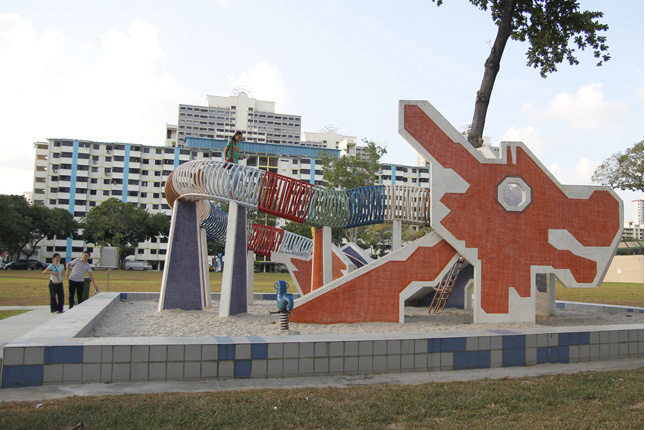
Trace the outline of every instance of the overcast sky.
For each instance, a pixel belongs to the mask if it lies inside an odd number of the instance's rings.
[[[250,88],[257,99],[277,102],[276,112],[302,115],[303,131],[316,132],[332,123],[344,134],[369,139],[389,150],[383,161],[411,165],[416,164],[416,154],[398,133],[398,99],[429,100],[458,130],[470,123],[485,61],[497,31],[489,15],[464,0],[448,0],[439,8],[429,0],[389,1],[326,1],[165,0],[57,1],[3,0],[0,6],[0,192],[18,194],[33,190],[34,142],[57,137],[164,145],[166,123],[177,124],[178,103],[206,105],[206,95],[227,95],[239,84]],[[484,134],[496,143],[502,140],[523,140],[562,183],[589,184],[594,168],[609,156],[643,139],[644,18],[643,0],[581,0],[581,8],[603,11],[612,61],[598,68],[590,51],[578,52],[579,66],[560,65],[558,71],[544,80],[536,70],[526,66],[526,44],[509,40],[488,113]],[[642,198],[640,193],[618,192],[625,201],[625,219],[631,219],[631,199]]]

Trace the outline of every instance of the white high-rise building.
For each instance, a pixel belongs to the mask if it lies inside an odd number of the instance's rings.
[[[201,106],[180,104],[177,128],[177,145],[184,146],[188,137],[215,139],[229,139],[236,130],[243,131],[245,140],[261,143],[300,145],[301,129],[301,117],[297,115],[275,113],[275,102],[261,101],[252,97],[249,90],[237,89],[229,97],[215,96],[207,96],[207,106]]]
[[[643,198],[638,200],[634,200],[632,201],[633,209],[633,222],[636,224],[643,226],[645,225],[644,212],[644,202]]]

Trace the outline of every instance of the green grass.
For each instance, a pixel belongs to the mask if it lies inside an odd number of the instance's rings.
[[[48,276],[36,271],[0,271],[0,306],[6,306],[49,305]],[[599,303],[642,307],[644,298],[643,284],[613,283],[603,283],[600,287],[589,289],[570,289],[556,283],[556,299],[561,300],[594,303]],[[162,272],[146,272],[124,271],[119,270],[110,272],[110,291],[123,292],[159,292]],[[295,284],[288,273],[255,273],[255,292],[274,292],[273,286],[277,280],[286,280],[290,285],[290,292],[296,292]],[[97,271],[93,273],[101,291],[107,291],[107,271]],[[212,292],[220,292],[222,273],[210,273],[211,288]]]
[[[616,305],[643,307],[644,293],[644,284],[624,283],[604,283],[600,286],[595,288],[567,288],[556,282],[556,300],[571,301],[589,303],[598,303]]]
[[[12,306],[45,305],[49,304],[49,291],[48,286],[49,276],[37,271],[0,271],[0,306]],[[120,292],[160,292],[162,272],[148,271],[126,271],[119,270],[110,272],[109,291]],[[289,292],[297,292],[295,285],[288,273],[256,273],[254,279],[254,291],[259,292],[275,292],[273,286],[277,280],[286,280],[290,286]],[[107,291],[107,271],[97,271],[92,272],[101,291]],[[211,292],[219,292],[221,288],[222,273],[210,272]],[[64,288],[67,289],[67,281]]]
[[[28,311],[24,310],[0,310],[0,320],[1,320],[14,316],[19,315]]]
[[[414,386],[381,385],[344,388],[322,388],[274,389],[213,393],[172,393],[91,397],[76,397],[42,402],[42,407],[36,409],[37,402],[9,402],[0,404],[0,429],[56,429],[84,423],[84,429],[191,429],[210,428],[247,429],[332,429],[336,428],[395,429],[426,429],[439,428],[462,429],[571,429],[575,428],[602,429],[643,429],[643,373],[642,369],[498,380],[423,384]]]

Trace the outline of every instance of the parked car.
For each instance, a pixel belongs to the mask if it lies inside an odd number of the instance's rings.
[[[125,265],[124,266],[125,270],[135,270],[144,271],[151,270],[152,266],[146,262],[145,261],[127,260],[129,261],[125,261]]]
[[[44,270],[47,266],[47,265],[37,260],[31,259],[22,259],[8,264],[5,266],[5,270]]]
[[[98,263],[91,265],[92,270],[107,270],[108,268],[104,266],[101,266],[100,262],[96,262]]]

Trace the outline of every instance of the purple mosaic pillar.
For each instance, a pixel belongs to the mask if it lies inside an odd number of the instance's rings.
[[[202,242],[203,238],[200,229],[197,211],[197,206],[195,202],[184,202],[177,200],[174,205],[166,258],[163,275],[159,306],[159,311],[167,309],[202,310],[205,304],[203,291],[207,289],[210,293],[210,286],[205,284],[203,273],[204,265],[202,250]]]
[[[225,261],[222,280],[221,294],[219,316],[224,317],[247,312],[247,208],[232,202],[229,205],[227,233],[225,249]]]

